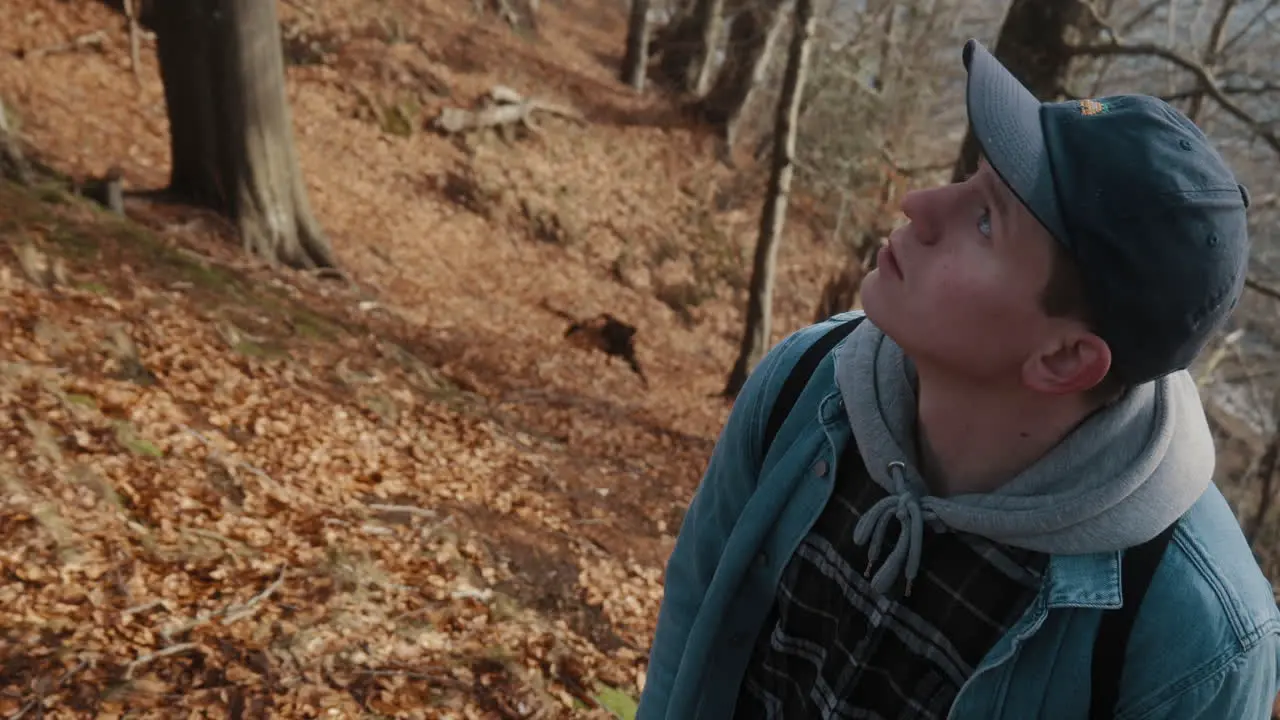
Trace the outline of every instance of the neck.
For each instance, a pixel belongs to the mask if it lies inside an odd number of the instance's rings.
[[[954,381],[931,376],[921,369],[918,374],[917,437],[920,471],[934,494],[941,496],[989,492],[998,489],[1034,463],[1065,437],[1092,412],[1078,397],[1051,397],[1033,395],[1020,387],[989,387],[964,380]]]

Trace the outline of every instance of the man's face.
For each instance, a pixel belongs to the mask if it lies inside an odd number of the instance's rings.
[[[1026,210],[984,159],[978,171],[965,182],[910,193],[902,200],[902,211],[910,222],[894,231],[879,257],[878,268],[864,279],[861,302],[869,318],[919,364],[926,364],[978,383],[1004,383],[1024,381],[1028,362],[1063,341],[1066,321],[1046,316],[1040,300],[1051,273],[1054,241],[1045,228]]]

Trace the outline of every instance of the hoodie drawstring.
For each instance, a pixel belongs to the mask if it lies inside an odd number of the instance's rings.
[[[865,574],[869,575],[882,550],[884,538],[892,519],[896,518],[902,527],[894,547],[879,570],[871,579],[871,587],[884,595],[891,586],[895,577],[905,569],[906,595],[910,596],[912,584],[918,572],[923,538],[923,512],[918,499],[911,492],[906,481],[903,461],[893,461],[888,464],[888,470],[894,485],[894,492],[876,503],[866,511],[855,526],[853,537],[855,544],[865,545],[870,537],[871,542],[868,552],[868,564]]]

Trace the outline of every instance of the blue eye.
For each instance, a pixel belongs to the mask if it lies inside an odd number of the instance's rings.
[[[991,219],[989,209],[983,208],[978,220],[978,227],[980,232],[985,236],[990,236],[991,232]]]

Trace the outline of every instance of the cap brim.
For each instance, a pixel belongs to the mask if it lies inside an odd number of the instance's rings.
[[[967,111],[972,132],[988,162],[1011,190],[1054,236],[1066,246],[1070,245],[1053,180],[1051,161],[1041,120],[1042,103],[1031,93],[978,41],[971,39],[964,45],[963,58],[968,74],[966,90]]]

